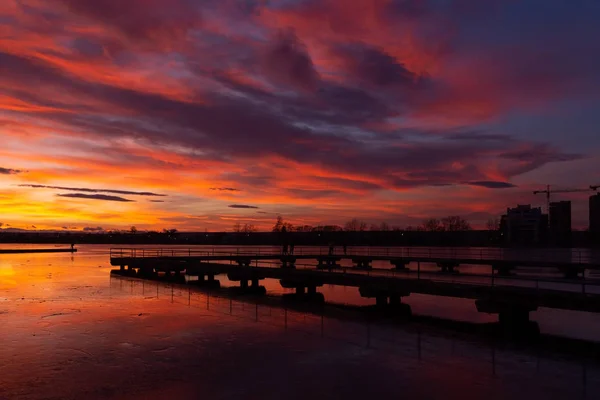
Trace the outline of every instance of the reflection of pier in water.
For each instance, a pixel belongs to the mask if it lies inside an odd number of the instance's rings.
[[[203,291],[187,286],[160,281],[153,281],[117,276],[111,279],[111,288],[135,296],[158,299],[177,305],[198,309],[202,316],[220,315],[281,328],[282,332],[298,333],[362,348],[368,351],[380,351],[398,358],[399,363],[408,360],[417,360],[426,368],[433,367],[450,371],[457,369],[467,370],[477,374],[477,380],[494,379],[550,379],[564,380],[581,394],[584,399],[600,391],[600,369],[593,359],[553,355],[535,348],[525,350],[486,340],[479,340],[469,335],[448,335],[448,332],[411,325],[388,324],[380,321],[373,322],[354,313],[342,312],[329,315],[326,307],[306,311],[274,299],[272,303],[267,299],[256,297],[232,297],[223,292]]]
[[[470,299],[475,300],[478,311],[498,315],[502,324],[514,331],[529,330],[529,313],[541,307],[592,312],[600,312],[600,280],[587,278],[589,271],[600,269],[600,264],[593,254],[569,251],[553,252],[520,251],[515,252],[505,249],[489,249],[476,252],[462,249],[376,248],[366,250],[349,249],[348,254],[331,254],[331,249],[299,248],[294,255],[277,253],[273,247],[255,248],[216,248],[203,250],[183,249],[111,249],[111,265],[121,266],[121,274],[150,278],[160,274],[179,276],[183,274],[200,277],[196,284],[219,285],[214,276],[224,274],[229,280],[239,282],[242,290],[260,291],[260,280],[268,278],[278,279],[283,287],[296,289],[296,295],[323,300],[316,289],[325,284],[359,287],[361,296],[375,299],[379,307],[410,313],[410,308],[401,299],[413,293]],[[457,269],[462,265],[484,265],[490,270],[488,274],[458,273]],[[558,278],[539,275],[539,270],[560,272],[563,276]],[[434,263],[441,271],[423,270],[420,263]],[[387,262],[390,268],[372,268],[373,262]],[[341,267],[340,261],[351,262],[353,267]],[[409,268],[416,263],[418,268]]]

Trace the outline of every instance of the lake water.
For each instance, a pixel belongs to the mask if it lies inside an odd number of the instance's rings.
[[[350,319],[327,317],[223,297],[212,297],[206,293],[168,284],[111,277],[108,246],[80,246],[77,254],[34,254],[0,255],[0,399],[217,399],[394,398],[427,399],[450,398],[475,399],[542,399],[600,399],[600,367],[593,362],[563,355],[522,350],[508,345],[492,344],[467,335],[410,323],[397,325],[379,324]],[[591,340],[600,339],[600,317],[592,314],[540,309],[531,315],[544,333]],[[474,322],[493,322],[497,317],[477,312],[473,301],[412,295],[402,300],[411,305],[413,313]],[[320,289],[328,302],[363,305],[374,304],[372,300],[360,298],[356,289],[326,286]],[[284,293],[277,281],[266,281],[264,285],[271,294]]]

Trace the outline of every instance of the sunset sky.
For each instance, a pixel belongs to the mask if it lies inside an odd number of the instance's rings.
[[[125,228],[134,225],[139,229],[230,230],[235,222],[250,223],[269,230],[278,214],[295,224],[341,224],[354,216],[373,224],[385,221],[394,226],[416,225],[428,217],[463,215],[476,227],[518,203],[545,205],[545,198],[531,193],[549,184],[558,188],[585,188],[600,181],[600,0],[17,0],[0,0],[0,221],[4,228],[43,229]],[[587,198],[591,192],[553,196],[574,201],[574,228],[587,227]]]

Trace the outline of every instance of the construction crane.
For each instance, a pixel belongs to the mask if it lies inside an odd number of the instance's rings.
[[[567,189],[551,190],[550,185],[547,185],[546,190],[539,190],[533,191],[533,194],[546,194],[546,200],[547,212],[550,213],[550,200],[551,194],[556,193],[565,193],[586,192],[592,190],[597,190],[600,186],[592,186],[592,184],[589,188],[583,189]]]

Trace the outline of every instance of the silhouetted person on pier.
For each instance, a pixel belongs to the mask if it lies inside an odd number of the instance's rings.
[[[289,254],[292,255],[294,254],[294,249],[295,247],[293,243],[291,245],[290,243]]]
[[[74,249],[75,244],[73,243],[71,243],[71,251],[75,250]]]
[[[347,255],[347,246],[345,242],[343,245],[343,251],[344,255]]]
[[[334,245],[335,244],[331,243],[329,245],[329,255],[333,255],[334,251]]]
[[[287,230],[285,226],[283,226],[280,231],[282,235],[283,245],[282,253],[283,255],[287,255],[288,251],[287,235]]]

